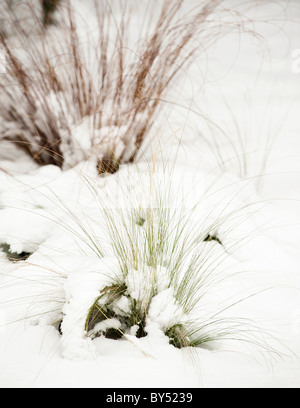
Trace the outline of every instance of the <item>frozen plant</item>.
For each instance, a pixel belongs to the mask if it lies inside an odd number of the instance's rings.
[[[5,53],[7,64],[5,75],[0,76],[0,139],[11,141],[29,153],[38,164],[54,164],[61,167],[68,168],[91,156],[97,157],[99,173],[113,173],[118,170],[120,164],[135,161],[155,121],[167,99],[168,91],[195,58],[201,54],[224,33],[224,29],[242,29],[245,22],[222,6],[225,0],[201,0],[187,10],[185,0],[167,0],[148,2],[142,23],[136,21],[133,9],[137,7],[135,1],[87,1],[84,5],[77,1],[64,0],[51,3],[43,1],[43,8],[47,12],[44,22],[47,26],[53,17],[54,4],[59,11],[55,18],[55,25],[45,29],[41,15],[41,7],[28,0],[23,6],[30,18],[30,24],[24,22],[17,12],[11,11],[6,3],[0,6],[5,12],[5,20],[10,29],[9,37],[1,33],[0,46]],[[136,26],[141,28],[136,38]]]
[[[230,257],[246,242],[252,239],[257,227],[244,227],[241,232],[237,227],[250,216],[242,210],[249,207],[239,200],[233,206],[234,187],[241,195],[240,186],[233,184],[224,196],[224,188],[215,184],[218,206],[210,201],[211,184],[201,193],[198,189],[189,196],[178,197],[178,187],[188,176],[182,173],[182,179],[165,169],[156,178],[147,165],[125,166],[114,176],[98,178],[92,161],[89,165],[89,177],[84,163],[64,173],[55,166],[44,166],[33,174],[17,178],[2,174],[3,190],[0,202],[6,206],[0,213],[1,222],[0,241],[5,258],[3,273],[9,275],[0,288],[11,287],[15,293],[9,300],[10,305],[21,304],[17,317],[33,324],[56,326],[61,335],[64,356],[69,359],[88,358],[96,355],[97,342],[100,337],[117,340],[124,337],[148,356],[150,352],[144,347],[148,341],[165,346],[172,345],[177,348],[206,346],[214,348],[216,342],[231,339],[246,341],[261,350],[273,351],[250,321],[222,313],[243,300],[230,295],[220,304],[207,302],[220,283],[230,281],[232,273],[241,274],[239,260]],[[203,175],[196,173],[194,182],[197,187]],[[189,201],[194,198],[189,207],[180,200]],[[71,192],[65,187],[72,183]],[[152,169],[160,166],[154,162]],[[84,175],[79,168],[85,168]],[[79,194],[80,203],[76,202]]]
[[[149,186],[145,177],[144,186],[148,192],[146,202],[140,197],[135,197],[135,193],[128,195],[124,191],[126,199],[132,204],[129,209],[109,209],[106,204],[114,198],[109,192],[106,198],[100,193],[95,195],[102,213],[101,217],[103,221],[101,239],[88,232],[83,235],[91,246],[98,246],[97,254],[100,259],[99,270],[90,274],[80,273],[70,276],[66,282],[66,301],[60,326],[64,348],[64,355],[70,358],[87,357],[95,353],[92,340],[102,336],[115,340],[125,338],[141,348],[142,344],[135,339],[152,338],[180,349],[187,347],[214,347],[215,343],[228,339],[247,342],[264,351],[276,353],[263,339],[259,330],[249,319],[229,318],[222,316],[223,311],[231,308],[230,299],[224,308],[204,312],[205,308],[204,300],[211,287],[216,287],[221,282],[231,278],[226,272],[226,260],[228,256],[219,238],[214,234],[209,234],[218,224],[222,224],[229,216],[220,217],[217,221],[199,224],[197,220],[198,205],[188,210],[175,208],[171,191],[165,189],[165,181],[160,180],[154,189],[150,176]],[[138,208],[134,202],[144,203]],[[229,251],[234,248],[228,246]]]

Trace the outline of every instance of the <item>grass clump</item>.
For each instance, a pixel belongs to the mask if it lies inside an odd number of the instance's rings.
[[[208,336],[202,332],[203,323],[192,319],[193,314],[199,305],[210,284],[214,284],[219,278],[214,275],[214,267],[209,265],[208,254],[202,253],[207,247],[203,241],[204,234],[199,230],[199,226],[193,224],[190,214],[184,214],[182,210],[172,209],[168,203],[168,194],[155,191],[151,206],[145,209],[104,209],[106,240],[111,243],[114,256],[118,259],[120,274],[116,280],[99,292],[99,296],[91,306],[86,318],[85,331],[91,339],[102,336],[116,340],[128,335],[133,335],[139,339],[152,334],[157,328],[169,338],[169,343],[177,348],[201,346],[212,340],[213,336]],[[105,250],[100,249],[99,253],[105,254]]]
[[[233,16],[220,6],[225,0],[203,0],[187,12],[185,0],[164,0],[157,3],[151,2],[145,7],[143,21],[137,41],[132,40],[137,34],[132,32],[135,2],[128,0],[124,2],[89,2],[94,19],[94,31],[90,29],[91,25],[79,17],[77,7],[69,0],[43,0],[44,22],[48,26],[52,20],[53,11],[58,8],[59,22],[52,30],[44,30],[33,5],[28,7],[36,34],[25,35],[24,23],[15,15],[10,15],[10,22],[15,34],[14,45],[4,35],[0,35],[0,45],[7,60],[6,75],[0,77],[1,139],[12,141],[20,146],[39,164],[54,164],[58,166],[72,166],[92,155],[97,157],[99,173],[115,173],[121,164],[132,162],[136,159],[166,99],[169,90],[194,59],[223,34],[220,27],[241,28],[241,23],[227,19]],[[222,21],[220,13],[225,13],[227,17]]]

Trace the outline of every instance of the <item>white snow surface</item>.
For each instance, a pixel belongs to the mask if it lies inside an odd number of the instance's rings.
[[[0,250],[0,388],[61,387],[172,387],[300,387],[300,141],[299,108],[300,74],[293,69],[295,50],[300,48],[300,11],[297,3],[282,1],[263,5],[261,11],[251,10],[248,15],[255,19],[263,14],[274,21],[280,16],[282,20],[274,24],[259,23],[256,27],[266,40],[269,53],[263,52],[260,41],[234,35],[227,36],[206,53],[206,61],[196,61],[179,86],[173,89],[170,98],[191,109],[182,109],[178,106],[165,107],[152,135],[153,141],[136,164],[121,167],[117,175],[98,177],[95,160],[91,157],[74,168],[61,170],[53,166],[39,167],[15,147],[3,142],[0,152],[0,244],[9,244],[12,252],[33,252],[27,261],[12,264]],[[87,338],[85,331],[86,316],[100,291],[122,273],[105,229],[104,209],[146,208],[153,200],[151,193],[154,187],[168,194],[167,206],[191,214],[188,227],[193,235],[196,227],[203,234],[217,235],[223,245],[216,242],[204,242],[199,246],[206,269],[212,271],[212,282],[206,289],[192,317],[200,321],[213,314],[226,319],[250,319],[257,328],[257,343],[265,342],[269,348],[264,350],[256,344],[225,339],[207,349],[179,350],[170,345],[163,331],[178,316],[184,315],[168,286],[169,280],[168,271],[162,267],[157,273],[158,294],[152,301],[147,322],[148,336],[142,339],[135,338],[135,327],[119,342],[100,337],[92,341]],[[131,270],[126,282],[134,298],[141,299],[146,296],[148,273]],[[79,148],[89,142],[87,123],[81,123],[74,131],[74,141]],[[226,135],[197,115],[192,110],[200,109],[226,131]],[[129,300],[122,296],[115,307],[126,312]],[[118,326],[118,320],[102,322],[95,330]],[[54,326],[63,317],[62,337]],[[116,129],[103,129],[103,138],[113,135]],[[106,252],[103,259],[97,251],[100,246]],[[288,12],[282,17],[282,7]]]

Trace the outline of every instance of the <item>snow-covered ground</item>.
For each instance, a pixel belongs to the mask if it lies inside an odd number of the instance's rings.
[[[98,176],[92,159],[64,172],[53,166],[40,168],[13,147],[1,141],[0,161],[0,243],[10,245],[11,252],[33,253],[28,260],[17,263],[9,262],[4,252],[0,254],[0,387],[283,387],[300,387],[300,121],[300,67],[295,50],[300,49],[300,9],[296,2],[280,1],[263,4],[260,9],[250,9],[249,16],[255,21],[265,18],[269,23],[260,23],[255,26],[266,42],[249,36],[229,34],[207,51],[201,61],[197,60],[170,97],[177,105],[165,106],[154,133],[153,142],[142,159],[134,165],[122,166],[119,173],[104,178]],[[207,286],[195,313],[200,320],[214,315],[232,322],[235,318],[243,322],[243,331],[251,335],[252,344],[234,334],[203,349],[175,349],[157,328],[162,327],[175,311],[171,296],[162,280],[158,297],[149,314],[149,336],[138,340],[130,334],[118,341],[101,338],[89,342],[82,336],[86,311],[112,276],[121,272],[106,234],[103,209],[146,207],[151,204],[153,183],[170,197],[168,204],[173,211],[188,211],[195,206],[190,217],[191,229],[217,235],[220,241],[204,242],[199,248],[204,260],[205,269],[212,272],[212,284]],[[63,337],[54,325],[64,313]],[[95,251],[95,240],[104,249],[105,257],[101,260]],[[161,136],[159,144],[155,135]]]

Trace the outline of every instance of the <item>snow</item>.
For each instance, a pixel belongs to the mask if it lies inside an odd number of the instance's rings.
[[[166,289],[153,298],[149,311],[148,320],[147,331],[149,334],[149,336],[153,336],[153,332],[157,332],[157,329],[162,332],[171,327],[179,321],[181,321],[184,311],[179,306],[173,293],[172,289]],[[166,339],[167,343],[169,341]]]
[[[164,106],[148,147],[137,163],[123,166],[117,174],[98,178],[94,156],[82,156],[80,164],[73,168],[74,158],[70,157],[63,171],[53,166],[38,167],[22,152],[1,140],[0,166],[0,244],[9,244],[12,252],[33,252],[27,261],[12,263],[0,250],[0,387],[103,387],[273,387],[300,387],[300,310],[299,237],[300,183],[299,102],[299,74],[295,68],[299,35],[299,23],[287,19],[292,16],[296,21],[300,16],[297,4],[291,3],[286,20],[278,23],[281,27],[261,23],[257,26],[266,39],[271,55],[262,54],[261,44],[245,38],[239,44],[235,35],[226,36],[212,49],[207,51],[207,60],[195,63],[183,83],[174,88],[170,97],[183,103],[193,98],[191,109],[200,108],[227,130],[227,137],[191,111]],[[125,283],[132,299],[148,302],[150,285],[155,280],[157,293],[152,300],[147,319],[146,338],[136,339],[138,326],[131,327],[121,340],[115,341],[100,337],[93,340],[87,336],[85,324],[88,313],[103,289],[122,277],[122,272],[106,230],[104,211],[121,208],[129,215],[134,208],[147,218],[143,211],[155,201],[152,192],[158,190],[173,215],[189,214],[188,235],[217,236],[220,241],[203,242],[196,247],[205,270],[211,272],[201,294],[201,301],[191,316],[186,315],[176,300],[167,267],[130,269]],[[171,346],[163,331],[180,320],[208,321],[215,316],[236,323],[247,318],[255,345],[230,338],[212,344],[209,349],[179,350]],[[127,128],[106,127],[97,135],[91,135],[89,118],[72,128],[72,141],[80,151],[90,149],[92,136],[100,140],[118,137],[120,144]],[[116,315],[127,314],[130,300],[124,294],[114,303]],[[116,317],[96,324],[93,333],[122,326]],[[263,6],[265,16],[278,16],[278,7],[271,3]],[[255,8],[249,11],[249,17],[257,18],[261,12]],[[62,320],[62,337],[55,327]],[[103,258],[98,251],[100,247],[106,253]],[[215,140],[206,139],[214,132]],[[50,96],[49,103],[59,103]],[[266,344],[268,349],[262,351],[261,344]],[[207,79],[202,87],[203,73]]]
[[[93,353],[93,345],[91,339],[86,336],[85,325],[89,311],[102,290],[111,283],[108,277],[112,274],[112,270],[118,268],[114,261],[104,258],[99,262],[87,265],[81,265],[82,271],[73,273],[68,277],[64,286],[66,303],[63,309],[64,318],[61,328],[62,334],[63,356],[69,359],[81,359],[90,358]],[[90,269],[97,271],[88,273],[85,271]]]

